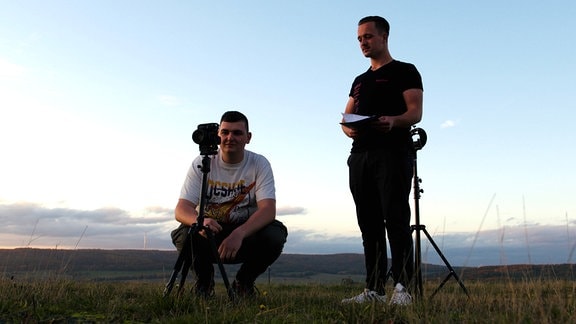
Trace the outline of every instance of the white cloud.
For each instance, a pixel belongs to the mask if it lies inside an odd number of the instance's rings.
[[[173,210],[161,207],[150,207],[138,213],[133,213],[117,208],[103,208],[91,210],[64,208],[49,208],[37,204],[24,202],[13,204],[0,202],[0,247],[18,247],[51,248],[55,246],[63,248],[139,249],[145,246],[149,249],[169,250],[174,248],[170,240],[170,231],[178,226],[173,217]],[[472,232],[465,232],[434,236],[434,240],[452,266],[469,266],[511,264],[553,264],[573,262],[576,236],[574,228],[563,225],[535,225],[527,226],[507,226],[503,229],[480,231],[477,236]],[[296,229],[289,226],[289,234],[284,253],[316,254],[351,253],[362,253],[361,235],[331,234],[319,229]],[[421,242],[423,263],[444,264],[438,254],[424,237]]]
[[[302,207],[292,206],[285,206],[281,207],[277,207],[277,215],[280,216],[295,215],[306,214],[306,209]]]
[[[444,121],[441,125],[441,128],[451,128],[456,126],[457,122],[453,120],[448,120]]]

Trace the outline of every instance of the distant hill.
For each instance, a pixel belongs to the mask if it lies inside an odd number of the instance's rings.
[[[176,251],[140,250],[65,250],[20,248],[18,249],[0,249],[0,278],[22,277],[37,278],[59,276],[85,280],[165,280],[170,277],[178,255]],[[364,274],[364,259],[362,254],[335,254],[325,255],[283,254],[272,266],[265,277],[269,280],[282,281],[315,282],[313,281],[349,282],[362,281]],[[561,265],[523,265],[472,267],[454,267],[454,271],[463,280],[551,278],[574,280],[573,264]],[[445,265],[422,264],[422,270],[424,279],[443,279],[450,274]],[[229,275],[237,270],[238,265],[226,265],[226,271]]]

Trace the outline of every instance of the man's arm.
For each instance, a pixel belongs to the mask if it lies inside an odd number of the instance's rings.
[[[344,134],[353,139],[358,135],[358,133],[356,129],[341,125]],[[354,112],[354,101],[353,97],[349,97],[349,99],[346,105],[344,113],[349,114]]]
[[[403,114],[396,117],[395,123],[397,127],[410,127],[417,123],[421,121],[422,116],[423,112],[423,89],[407,89],[403,94],[407,107],[407,111]]]
[[[383,116],[378,119],[377,127],[386,132],[390,131],[395,127],[401,127],[408,128],[419,122],[422,118],[423,106],[423,93],[422,89],[409,89],[403,92],[403,96],[407,107],[407,111],[401,115],[395,116]]]
[[[238,227],[235,231],[240,231],[243,235],[243,237],[247,237],[253,234],[266,226],[275,220],[276,212],[276,201],[273,199],[263,199],[257,202],[258,208],[248,219],[245,223]]]
[[[197,221],[198,214],[196,209],[197,205],[188,200],[180,198],[176,206],[175,211],[175,219],[179,222],[187,226],[191,226],[193,224]]]
[[[197,205],[188,200],[180,198],[175,209],[175,216],[176,220],[183,224],[187,226],[197,223],[198,213],[196,209]],[[202,225],[210,229],[212,232],[217,233],[222,230],[222,226],[214,219],[205,217]],[[200,233],[203,234],[202,230]]]

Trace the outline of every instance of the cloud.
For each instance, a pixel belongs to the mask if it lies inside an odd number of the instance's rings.
[[[0,247],[67,248],[134,249],[174,250],[170,237],[170,231],[178,226],[174,218],[172,209],[160,207],[149,207],[136,213],[117,208],[102,208],[91,210],[86,210],[67,208],[50,208],[37,204],[25,202],[9,204],[0,202]],[[576,228],[569,225],[517,224],[496,229],[473,232],[449,233],[441,235],[432,235],[433,240],[452,266],[469,266],[515,264],[554,264],[575,262],[576,256]],[[314,228],[301,230],[289,229],[289,234],[284,253],[310,254],[363,253],[361,235],[344,235]],[[422,235],[421,245],[423,262],[442,265],[443,261],[427,237]],[[301,207],[280,207],[278,213],[284,215],[305,214],[306,210]]]
[[[290,206],[285,206],[281,207],[277,207],[277,216],[297,215],[302,215],[307,213],[306,209],[302,207]]]
[[[20,237],[19,245],[38,247],[52,246],[56,244],[71,248],[81,237],[83,242],[90,242],[81,246],[88,248],[137,248],[141,246],[143,233],[150,233],[151,237],[158,236],[168,242],[170,227],[176,227],[172,209],[153,207],[148,208],[135,214],[118,208],[103,208],[92,210],[85,210],[66,208],[47,208],[38,204],[24,202],[13,204],[0,204],[0,236],[4,237],[16,235]],[[0,238],[0,246],[15,246],[14,241],[10,242]],[[166,243],[162,247],[167,248]]]
[[[451,128],[456,126],[457,122],[453,120],[448,120],[444,121],[441,125],[441,128]]]

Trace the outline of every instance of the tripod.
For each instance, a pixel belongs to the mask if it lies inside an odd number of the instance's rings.
[[[418,177],[417,170],[417,151],[423,148],[427,140],[427,136],[424,130],[420,128],[412,128],[411,133],[415,150],[414,155],[413,173],[414,193],[415,224],[411,226],[412,232],[416,231],[415,240],[415,266],[416,286],[419,297],[422,297],[423,293],[421,246],[421,232],[423,232],[438,254],[441,258],[448,269],[449,273],[432,294],[431,299],[440,290],[451,277],[455,278],[460,286],[469,298],[468,291],[440,249],[426,229],[425,225],[420,224],[420,219],[419,200],[422,192],[424,191],[419,187],[422,180]]]
[[[234,303],[235,297],[234,292],[230,284],[224,267],[218,253],[213,233],[208,227],[204,226],[204,212],[206,200],[207,182],[207,176],[210,171],[210,165],[211,159],[207,153],[203,155],[201,169],[203,174],[202,181],[200,205],[199,210],[199,214],[197,218],[197,222],[191,226],[187,234],[182,248],[173,269],[174,269],[169,281],[166,286],[164,292],[164,296],[169,295],[172,290],[179,273],[182,272],[179,285],[178,294],[182,291],[188,272],[193,264],[194,254],[192,243],[192,239],[193,235],[199,235],[199,232],[203,230],[210,243],[212,253],[218,265],[221,274],[230,300]]]

